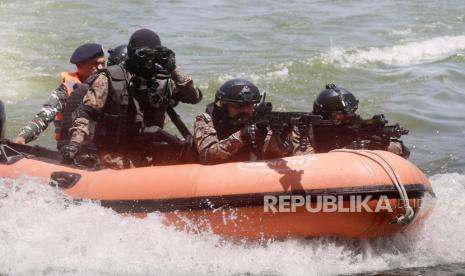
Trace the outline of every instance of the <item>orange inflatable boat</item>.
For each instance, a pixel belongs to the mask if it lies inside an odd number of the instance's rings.
[[[382,151],[351,151],[341,150],[328,153],[293,157],[256,162],[229,163],[209,166],[194,164],[149,167],[123,170],[106,170],[90,171],[60,164],[49,156],[59,153],[41,148],[2,143],[0,155],[0,177],[15,179],[25,174],[43,179],[45,183],[58,186],[67,194],[76,200],[87,199],[99,201],[102,206],[113,208],[116,212],[142,215],[152,212],[162,212],[167,223],[188,231],[209,231],[230,238],[277,238],[331,235],[355,238],[369,238],[392,235],[401,231],[410,225],[417,224],[428,212],[430,204],[423,204],[425,198],[434,197],[431,185],[425,175],[410,162],[396,155]]]

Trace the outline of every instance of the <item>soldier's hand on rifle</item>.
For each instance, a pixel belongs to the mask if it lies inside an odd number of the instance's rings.
[[[255,124],[249,124],[251,125],[246,125],[241,131],[241,138],[248,143],[253,144],[262,144],[266,138],[267,134],[267,128],[262,126],[258,126]]]
[[[293,125],[285,123],[277,125],[271,125],[272,134],[278,137],[282,140],[285,140],[291,133],[293,129]]]
[[[284,124],[281,136],[282,139],[285,139],[292,133],[294,126],[290,124]]]

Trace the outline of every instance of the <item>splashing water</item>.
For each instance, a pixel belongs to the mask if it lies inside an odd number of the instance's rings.
[[[42,273],[50,275],[109,274],[161,274],[178,275],[195,274],[222,275],[250,273],[255,274],[304,275],[328,275],[395,268],[432,265],[445,262],[465,262],[465,249],[460,241],[465,239],[465,216],[462,211],[465,207],[465,176],[457,174],[443,174],[430,177],[438,199],[433,212],[425,222],[418,226],[394,237],[363,241],[327,237],[308,239],[292,239],[281,241],[230,243],[210,233],[192,234],[177,231],[161,222],[161,214],[151,214],[145,219],[122,216],[91,202],[73,203],[58,190],[37,184],[36,180],[25,177],[15,181],[3,179],[0,183],[0,274],[37,274]]]

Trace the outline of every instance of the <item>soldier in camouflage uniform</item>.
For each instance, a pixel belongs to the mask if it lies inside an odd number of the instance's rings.
[[[326,120],[331,120],[338,124],[342,125],[347,121],[358,116],[355,112],[358,107],[358,101],[352,93],[342,88],[338,87],[333,84],[329,84],[317,97],[313,106],[313,114],[320,115]],[[316,137],[312,127],[310,127],[309,134],[311,143],[306,147],[302,148],[298,146],[302,136],[300,134],[298,128],[294,129],[293,134],[294,154],[298,155],[316,153],[324,153],[333,150],[331,137]],[[381,137],[373,136],[370,140],[366,140],[361,144],[355,142],[342,148],[353,149],[386,150],[408,159],[410,153],[409,149],[405,146],[401,140],[393,140],[387,145]],[[322,143],[319,147],[315,141],[317,138]]]
[[[199,162],[203,164],[212,164],[224,162],[243,161],[283,157],[292,153],[292,144],[289,138],[290,128],[282,133],[279,138],[275,136],[271,130],[265,125],[259,125],[243,123],[252,116],[254,109],[254,105],[260,101],[261,97],[259,90],[254,84],[246,80],[240,79],[234,79],[226,82],[219,88],[215,96],[215,102],[208,105],[206,112],[196,117],[194,125],[194,144],[198,153]],[[279,144],[277,139],[283,141],[282,145]]]
[[[72,73],[66,72],[61,73],[62,83],[51,94],[48,100],[43,106],[42,110],[25,126],[21,130],[19,134],[10,141],[12,142],[22,144],[28,143],[34,140],[48,127],[51,122],[54,122],[56,127],[55,133],[55,137],[58,143],[64,137],[60,136],[62,132],[68,132],[62,128],[63,112],[66,106],[69,97],[73,91],[79,87],[94,73],[99,69],[103,68],[105,61],[103,49],[101,45],[92,43],[88,43],[80,46],[75,50],[70,59],[71,63],[76,65],[77,71]]]
[[[146,150],[154,141],[152,133],[162,131],[165,121],[165,114],[168,108],[178,101],[194,104],[198,103],[202,97],[201,91],[195,87],[192,78],[181,71],[176,65],[174,52],[161,45],[160,39],[156,33],[147,29],[142,29],[135,32],[130,38],[127,48],[128,59],[123,64],[111,66],[99,72],[83,99],[83,103],[76,111],[70,134],[71,138],[70,143],[62,148],[63,159],[71,163],[80,152],[82,143],[90,133],[90,123],[96,122],[94,143],[98,149],[102,166],[108,168],[119,169],[146,166],[152,164],[153,157],[147,154]]]
[[[4,137],[4,130],[6,118],[4,106],[3,102],[0,99],[0,139],[3,139]]]

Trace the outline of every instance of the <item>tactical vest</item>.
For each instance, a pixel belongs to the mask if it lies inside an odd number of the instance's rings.
[[[72,73],[66,72],[62,72],[61,74],[62,82],[65,87],[68,98],[72,95],[75,85],[80,84],[82,83],[78,77],[77,72]],[[63,112],[57,112],[54,122],[55,128],[55,140],[58,142],[63,139],[61,136],[64,131],[62,126],[62,122],[64,118],[64,116]],[[70,128],[68,126],[68,128],[66,131]]]
[[[107,73],[109,80],[109,90],[108,97],[97,124],[95,134],[96,141],[99,147],[119,147],[130,144],[133,139],[138,137],[142,134],[145,127],[156,126],[163,128],[165,113],[167,106],[155,108],[143,101],[137,101],[135,93],[143,93],[135,89],[133,81],[133,76],[121,65],[114,65],[100,71]],[[162,89],[168,89],[168,84],[169,78],[159,80],[157,77],[158,89],[160,93]]]
[[[98,75],[94,74],[87,79],[84,83],[79,83],[68,97],[64,108],[62,112],[62,118],[60,122],[60,127],[56,129],[57,148],[61,148],[61,146],[68,144],[71,137],[70,137],[68,132],[72,125],[74,119],[73,115],[74,111],[78,108],[91,85],[95,80]],[[91,136],[93,135],[93,130],[91,129]],[[95,126],[91,123],[91,128]],[[90,140],[88,141],[92,140],[92,136]]]

